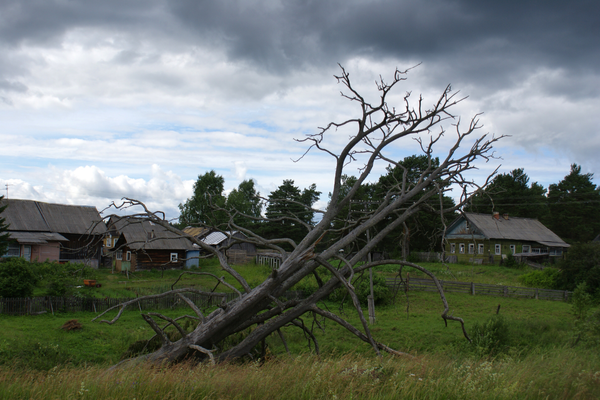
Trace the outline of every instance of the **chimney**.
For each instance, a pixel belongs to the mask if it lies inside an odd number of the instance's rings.
[[[500,217],[499,212],[493,212],[493,218],[497,220],[499,220]]]
[[[509,215],[508,213],[504,213],[503,216],[503,217],[505,220],[509,220]]]

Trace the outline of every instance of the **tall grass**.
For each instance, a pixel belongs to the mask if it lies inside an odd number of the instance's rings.
[[[19,372],[6,368],[0,368],[0,398],[7,399],[162,399],[248,399],[252,398],[285,399],[392,399],[415,398],[440,399],[592,399],[600,397],[600,372],[598,355],[591,353],[585,356],[562,347],[551,352],[531,355],[522,360],[504,359],[453,359],[439,355],[412,359],[364,357],[351,354],[332,358],[309,355],[279,358],[266,361],[241,364],[224,364],[215,366],[186,364],[159,368],[141,365],[122,369],[108,370],[96,367],[72,368],[59,368],[46,372]]]

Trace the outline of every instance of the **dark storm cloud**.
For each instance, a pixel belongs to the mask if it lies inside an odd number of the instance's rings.
[[[500,2],[435,0],[429,1],[297,1],[278,3],[224,0],[218,2],[206,1],[178,0],[169,3],[175,16],[200,36],[210,36],[226,48],[233,59],[245,59],[270,70],[293,68],[307,64],[341,62],[353,56],[408,58],[426,62],[445,63],[450,67],[460,69],[472,79],[486,79],[490,74],[508,80],[521,69],[541,64],[557,67],[584,69],[600,60],[597,43],[600,36],[600,25],[596,21],[600,11],[600,3],[593,1],[504,1]]]
[[[221,46],[232,60],[242,60],[277,73],[307,65],[317,65],[341,62],[355,56],[406,58],[426,62],[444,63],[467,74],[473,79],[484,79],[491,74],[510,80],[511,71],[540,64],[558,67],[582,69],[591,64],[597,65],[600,58],[597,43],[600,36],[600,24],[596,23],[600,10],[600,3],[596,1],[525,1],[432,0],[312,1],[281,1],[222,0],[217,1],[178,0],[98,1],[5,1],[0,7],[0,40],[6,44],[35,43],[50,43],[72,29],[80,27],[100,27],[133,34],[143,32],[154,37],[188,44],[201,43]]]

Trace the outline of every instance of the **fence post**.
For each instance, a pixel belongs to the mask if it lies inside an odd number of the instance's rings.
[[[503,293],[505,297],[508,297],[508,286],[504,286],[503,291],[505,293]]]
[[[538,300],[539,300],[539,292],[538,288],[535,288],[535,299]]]
[[[471,283],[471,294],[474,295],[475,295],[475,285],[472,281]]]

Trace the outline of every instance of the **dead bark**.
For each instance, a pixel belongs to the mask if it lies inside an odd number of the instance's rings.
[[[251,288],[243,277],[229,265],[223,249],[217,249],[189,236],[201,249],[217,258],[223,270],[243,288],[236,299],[224,304],[206,316],[185,297],[186,289],[178,289],[167,292],[179,295],[194,311],[200,322],[192,332],[184,332],[176,322],[158,314],[142,315],[162,340],[162,348],[142,358],[152,362],[177,361],[196,351],[213,362],[244,357],[270,335],[277,332],[288,349],[280,328],[294,325],[302,330],[318,350],[318,342],[312,331],[301,322],[305,314],[314,313],[340,324],[357,337],[371,345],[377,354],[382,350],[391,354],[407,355],[377,342],[371,333],[354,289],[355,276],[368,268],[384,264],[396,264],[420,270],[430,276],[436,284],[443,307],[442,317],[445,323],[449,320],[461,323],[465,338],[470,341],[461,318],[452,316],[442,288],[434,275],[419,265],[402,260],[385,260],[361,264],[368,254],[393,231],[405,226],[406,221],[425,208],[432,208],[428,202],[448,190],[451,185],[459,188],[464,195],[454,208],[440,210],[441,217],[460,208],[479,187],[464,176],[474,167],[475,159],[493,159],[492,146],[499,138],[483,136],[473,139],[462,152],[461,147],[479,127],[476,115],[463,131],[459,119],[451,113],[452,107],[462,100],[448,86],[430,108],[425,106],[423,98],[412,101],[410,92],[406,94],[399,108],[388,104],[388,94],[405,79],[406,71],[396,70],[390,84],[381,79],[377,83],[380,97],[372,104],[352,87],[349,74],[342,68],[338,80],[344,87],[343,97],[359,106],[358,116],[339,123],[332,122],[315,134],[300,140],[310,145],[308,150],[323,151],[335,159],[334,184],[328,207],[322,213],[321,221],[314,226],[301,223],[306,229],[305,238],[296,244],[288,238],[268,239],[235,224],[233,217],[242,215],[236,210],[225,210],[231,217],[226,226],[216,227],[224,231],[239,230],[247,235],[247,241],[281,254],[282,262],[258,287]],[[350,220],[347,210],[361,187],[369,178],[376,164],[383,162],[393,166],[398,164],[388,153],[390,146],[410,137],[419,141],[424,154],[431,160],[434,156],[434,148],[446,133],[442,124],[452,123],[457,138],[436,167],[432,162],[416,182],[400,181],[374,203],[356,220]],[[329,311],[316,306],[338,287],[343,287],[351,298],[362,325],[361,330]],[[307,298],[283,301],[281,297],[307,276],[314,274],[320,265],[331,272],[331,279],[324,281],[319,280],[319,288]],[[143,203],[126,198],[120,208],[140,206],[145,210],[135,217],[143,216],[173,232],[179,232],[164,219],[164,215],[151,212]],[[352,129],[352,134],[347,144],[337,151],[330,150],[326,144],[327,135],[338,129]],[[171,343],[163,329],[154,321],[153,316],[167,321],[181,332],[181,339]],[[360,173],[353,185],[343,190],[342,178],[351,164],[361,162]],[[248,328],[252,329],[240,342],[225,349],[218,347],[225,339]],[[122,304],[116,318],[102,321],[111,324],[117,321],[126,307],[143,298],[139,298]],[[335,238],[317,252],[317,245],[328,234]],[[211,275],[218,283],[234,289],[224,278]],[[279,246],[284,242],[294,249],[288,253]],[[356,250],[345,258],[343,251],[351,248]],[[379,228],[374,235],[366,235],[375,225]],[[299,218],[285,217],[278,218],[299,222]],[[341,230],[333,225],[340,221],[344,222]],[[338,260],[340,265],[334,265],[331,260]]]

